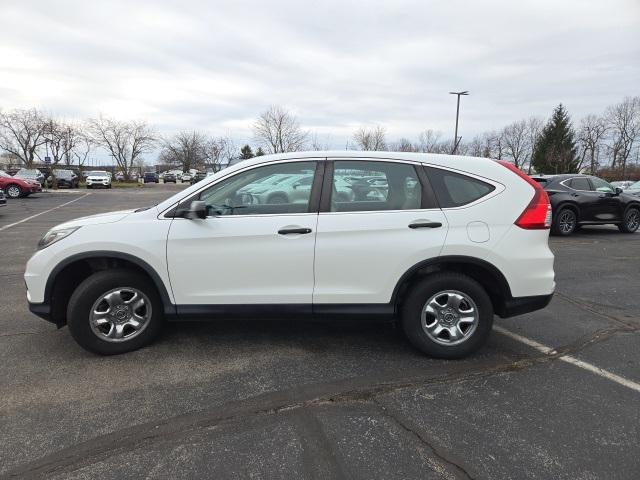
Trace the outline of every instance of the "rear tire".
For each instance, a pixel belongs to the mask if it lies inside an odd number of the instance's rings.
[[[401,319],[404,332],[413,346],[432,357],[448,359],[462,358],[477,350],[485,344],[491,331],[494,313],[491,301],[483,287],[473,279],[462,274],[444,272],[430,276],[416,284],[410,291],[401,308]]]
[[[80,284],[73,293],[67,306],[67,323],[72,336],[80,346],[91,352],[103,355],[119,354],[135,350],[152,342],[159,334],[163,325],[163,306],[159,295],[152,281],[143,275],[133,271],[121,269],[114,269],[94,273]],[[133,293],[137,293],[137,297],[127,297]],[[121,333],[117,332],[118,328],[122,328]],[[133,327],[137,321],[138,328]]]
[[[576,231],[577,223],[577,215],[571,208],[563,208],[559,210],[558,214],[554,216],[552,224],[551,231],[554,235],[567,236],[571,235]]]
[[[640,209],[632,207],[625,212],[623,222],[622,224],[618,225],[619,230],[624,233],[633,233],[637,231],[640,226]]]

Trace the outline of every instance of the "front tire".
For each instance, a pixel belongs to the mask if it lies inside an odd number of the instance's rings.
[[[135,350],[152,342],[161,331],[163,323],[163,312],[162,303],[154,284],[145,276],[133,271],[121,269],[98,271],[86,279],[78,286],[72,295],[67,308],[67,323],[72,336],[80,346],[91,352],[103,355],[119,354]]]
[[[6,194],[8,198],[16,199],[22,196],[22,190],[19,185],[11,184],[12,185],[8,185],[5,189],[5,194]]]
[[[420,282],[411,289],[401,308],[401,317],[403,329],[410,342],[418,349],[432,357],[450,359],[462,358],[477,350],[485,344],[491,331],[493,320],[493,307],[490,299],[483,287],[473,279],[464,275],[453,273],[438,273],[428,277]]]
[[[554,216],[552,224],[551,233],[562,236],[568,236],[574,233],[577,227],[577,215],[571,208],[563,208]]]
[[[625,213],[624,218],[622,224],[618,225],[619,230],[624,233],[633,233],[637,231],[640,226],[640,209],[633,207],[628,209]]]

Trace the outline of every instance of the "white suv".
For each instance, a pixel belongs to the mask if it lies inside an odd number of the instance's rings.
[[[87,174],[86,181],[86,189],[94,188],[98,186],[110,189],[112,185],[111,180],[111,176],[108,172],[104,171],[91,171]]]
[[[554,291],[553,255],[547,246],[551,212],[547,196],[540,186],[508,163],[478,158],[424,154],[357,152],[311,152],[259,157],[232,166],[151,207],[92,216],[61,224],[45,234],[25,271],[30,311],[60,326],[67,324],[78,344],[95,353],[110,354],[126,352],[147,344],[158,334],[164,321],[185,318],[280,317],[286,315],[321,317],[356,315],[364,318],[398,318],[411,342],[422,351],[437,357],[454,358],[467,355],[487,341],[495,314],[507,317],[546,307]],[[284,202],[265,203],[251,192],[251,186],[272,175],[307,175],[312,174],[312,186]],[[337,195],[336,181],[342,192],[351,181],[353,195]],[[361,179],[383,178],[384,189]]]

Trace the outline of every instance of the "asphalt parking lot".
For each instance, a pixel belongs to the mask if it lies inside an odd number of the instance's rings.
[[[65,328],[59,330],[28,312],[22,276],[26,262],[42,234],[53,225],[80,216],[156,203],[182,186],[152,185],[140,188],[70,193],[46,193],[12,202],[0,211],[0,386],[0,478],[334,478],[613,479],[640,478],[640,234],[624,235],[609,227],[585,228],[571,238],[550,240],[556,256],[557,293],[548,309],[508,320],[496,319],[496,327],[488,346],[468,359],[456,361],[433,360],[413,350],[397,330],[388,324],[267,322],[259,321],[169,324],[162,338],[150,347],[118,357],[96,357],[77,346]]]

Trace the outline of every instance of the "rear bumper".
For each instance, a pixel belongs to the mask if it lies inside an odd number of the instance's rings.
[[[506,300],[502,311],[497,313],[500,317],[505,318],[516,316],[542,309],[546,307],[550,302],[553,296],[553,293],[547,295],[543,295],[522,297],[512,297]]]

